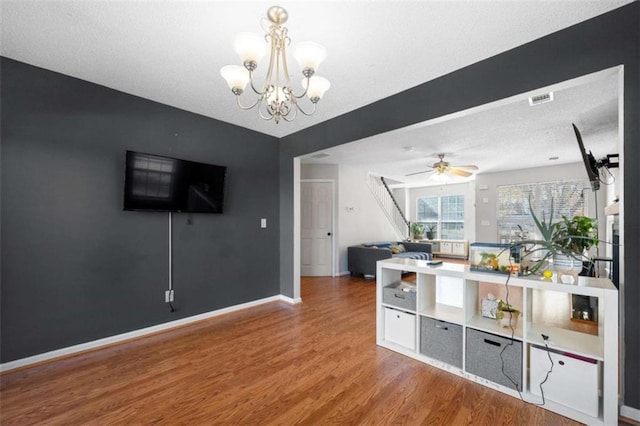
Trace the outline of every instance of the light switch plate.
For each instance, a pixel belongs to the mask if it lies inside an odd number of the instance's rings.
[[[261,228],[267,228],[267,220],[266,218],[262,218],[261,221]]]

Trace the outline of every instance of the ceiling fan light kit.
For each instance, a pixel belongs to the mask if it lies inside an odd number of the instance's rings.
[[[411,176],[425,173],[429,173],[436,172],[432,177],[444,175],[453,175],[463,177],[470,177],[473,173],[466,170],[478,170],[478,167],[475,165],[459,165],[453,166],[448,162],[444,161],[445,154],[438,154],[439,161],[435,163],[431,166],[431,170],[425,170],[408,174],[404,176]],[[442,180],[440,179],[434,179],[437,180]]]
[[[298,111],[305,115],[311,115],[315,112],[317,104],[331,86],[328,80],[315,74],[320,64],[326,57],[325,47],[313,42],[301,42],[296,44],[292,52],[302,71],[303,79],[301,83],[303,92],[295,95],[290,79],[287,60],[287,48],[291,43],[285,24],[288,18],[288,13],[283,7],[273,6],[267,11],[267,19],[263,18],[262,24],[266,34],[262,36],[250,33],[241,33],[236,37],[234,48],[243,65],[228,65],[222,68],[220,72],[234,95],[240,109],[247,110],[258,106],[259,116],[265,120],[273,120],[278,124],[280,120],[293,121]],[[264,83],[258,89],[254,81],[253,74],[262,58],[270,51],[268,68]],[[241,105],[240,98],[248,84],[258,97],[253,104],[247,106]],[[312,110],[306,111],[299,105],[298,100],[307,96],[312,105]]]

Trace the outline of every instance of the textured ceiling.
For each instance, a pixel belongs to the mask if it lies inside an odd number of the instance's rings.
[[[581,132],[585,146],[598,160],[619,151],[618,143],[619,90],[617,69],[611,69],[529,93],[516,96],[451,116],[419,124],[321,151],[330,156],[315,160],[314,153],[302,156],[303,163],[316,164],[338,164],[363,167],[409,187],[439,185],[443,182],[434,180],[431,173],[412,176],[405,175],[427,169],[438,160],[437,154],[445,153],[445,160],[454,165],[478,165],[478,174],[571,163],[583,161],[571,123],[575,123]],[[533,94],[545,93],[553,90],[554,101],[530,107],[528,98]],[[473,176],[466,179],[453,176],[447,179],[451,183],[473,180]]]
[[[219,73],[221,66],[239,62],[232,47],[235,34],[242,31],[260,32],[260,20],[272,2],[217,1],[203,2],[169,1],[2,1],[0,12],[1,42],[0,51],[3,56],[278,137],[286,135],[353,110],[388,96],[631,2],[627,0],[570,1],[422,1],[292,1],[280,4],[289,11],[289,33],[293,42],[311,40],[324,45],[329,55],[317,73],[331,80],[332,86],[321,102],[317,114],[311,117],[299,117],[292,123],[263,122],[254,111],[238,112],[233,97]],[[290,69],[295,81],[299,70]],[[435,145],[430,151],[439,151]]]

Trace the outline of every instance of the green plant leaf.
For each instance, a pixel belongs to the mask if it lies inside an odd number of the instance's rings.
[[[529,266],[528,273],[537,273],[545,266],[549,260],[559,255],[563,255],[574,260],[585,262],[591,260],[582,253],[600,242],[597,237],[597,223],[595,219],[584,216],[577,216],[570,218],[563,215],[562,220],[557,223],[553,224],[554,210],[554,198],[551,199],[551,209],[548,222],[543,211],[541,220],[533,210],[530,196],[529,198],[529,212],[542,238],[538,240],[526,240],[518,241],[518,245],[525,247],[526,251],[522,259],[539,254],[543,255],[533,266]]]

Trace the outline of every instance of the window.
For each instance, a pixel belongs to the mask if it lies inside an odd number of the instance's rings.
[[[441,239],[464,239],[464,195],[456,195],[454,196],[445,196],[421,197],[417,199],[417,221],[425,225],[425,227],[433,226],[436,233],[435,237]]]
[[[497,186],[497,193],[498,202],[497,211],[498,238],[500,242],[507,242],[515,240],[522,236],[526,239],[541,238],[537,233],[537,229],[531,217],[529,209],[529,199],[536,215],[542,220],[543,215],[547,222],[550,217],[552,199],[553,201],[553,222],[561,221],[563,215],[570,217],[578,215],[585,215],[585,204],[584,191],[589,188],[589,182],[580,180],[579,180]],[[521,227],[525,235],[519,235]]]

